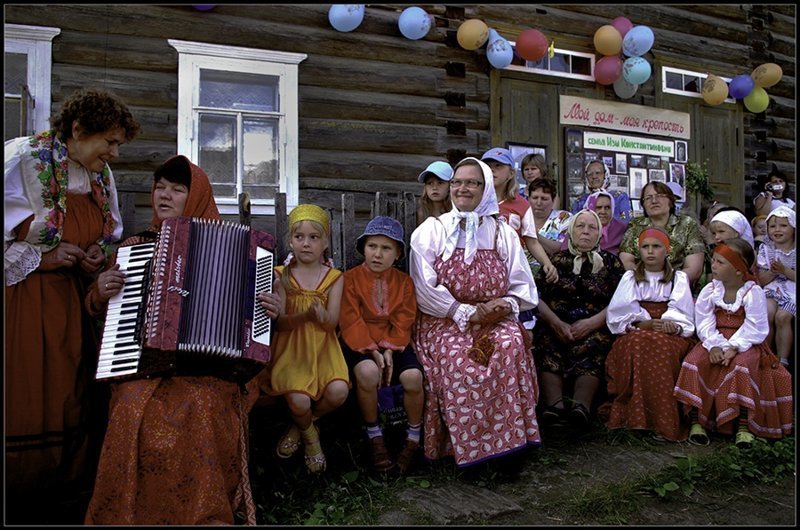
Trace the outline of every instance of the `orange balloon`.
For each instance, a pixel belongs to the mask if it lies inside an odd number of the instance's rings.
[[[756,86],[764,88],[772,87],[780,81],[783,72],[780,66],[774,63],[766,63],[755,68],[751,75],[751,77],[755,83]]]
[[[516,41],[515,47],[518,54],[524,59],[528,61],[535,62],[540,60],[547,53],[549,44],[546,36],[538,30],[534,29],[526,29],[520,33]]]
[[[728,96],[729,91],[727,83],[719,77],[712,74],[709,74],[702,84],[702,90],[701,94],[705,102],[713,106],[721,104]]]
[[[618,29],[612,25],[603,25],[595,32],[593,42],[597,52],[605,56],[612,56],[621,52],[623,39]]]
[[[460,46],[467,50],[474,50],[479,48],[485,43],[488,38],[489,32],[489,28],[482,20],[476,19],[470,19],[461,24],[457,32],[457,40]]]

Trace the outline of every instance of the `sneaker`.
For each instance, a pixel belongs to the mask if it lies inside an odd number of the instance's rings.
[[[393,467],[393,463],[390,458],[389,453],[385,445],[383,436],[379,436],[369,439],[369,443],[372,457],[372,470],[379,472],[385,472]]]

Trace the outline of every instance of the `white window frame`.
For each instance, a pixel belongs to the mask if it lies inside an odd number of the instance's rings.
[[[178,76],[178,153],[184,154],[193,160],[198,160],[199,148],[196,119],[201,70],[216,70],[277,76],[279,81],[280,112],[276,114],[279,122],[279,191],[286,194],[287,209],[291,209],[299,203],[299,147],[298,64],[307,58],[306,54],[283,52],[169,39],[168,43],[177,50],[179,55]],[[255,215],[275,215],[275,201],[270,199],[251,199],[251,213]],[[218,197],[216,201],[221,214],[238,214],[238,198]],[[237,195],[242,189],[242,168],[238,168]]]
[[[503,69],[527,72],[531,72],[544,75],[591,81],[594,81],[595,57],[593,53],[580,52],[572,50],[557,48],[553,48],[555,53],[570,56],[576,56],[588,59],[590,62],[590,71],[592,75],[577,74],[569,72],[556,71],[548,69],[535,67],[515,65],[509,65]],[[516,45],[515,41],[509,41],[513,48],[516,49]],[[526,60],[526,64],[530,62]]]
[[[27,79],[28,89],[33,99],[33,115],[29,117],[29,126],[36,133],[50,128],[52,53],[52,40],[61,32],[60,28],[11,24],[5,23],[4,28],[4,52],[25,54],[28,58]]]
[[[674,73],[696,77],[706,80],[709,75],[708,73],[703,73],[667,66],[661,66],[661,73],[662,93],[698,98],[702,98],[702,93],[670,88],[667,87],[667,73]],[[737,101],[734,98],[728,97],[722,101],[726,103],[734,103]],[[721,76],[717,76],[724,80],[726,83],[730,83],[731,78]]]

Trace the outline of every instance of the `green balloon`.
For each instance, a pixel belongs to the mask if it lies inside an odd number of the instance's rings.
[[[769,106],[769,97],[766,91],[761,87],[757,86],[753,88],[750,94],[743,98],[744,105],[750,112],[757,113],[763,112]]]

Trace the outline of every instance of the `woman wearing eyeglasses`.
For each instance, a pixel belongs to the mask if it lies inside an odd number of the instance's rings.
[[[535,413],[538,385],[527,338],[518,320],[519,310],[533,309],[538,303],[538,293],[519,238],[513,228],[498,219],[499,209],[490,166],[470,156],[457,164],[449,187],[454,209],[437,217],[429,217],[411,234],[410,273],[413,280],[420,314],[415,325],[414,346],[424,370],[424,453],[431,460],[452,456],[457,466],[466,466],[540,444],[540,436]]]
[[[600,191],[606,191],[611,195],[614,201],[614,218],[626,224],[630,222],[633,218],[633,212],[629,196],[625,192],[618,190],[609,190],[610,180],[610,173],[608,168],[603,161],[598,159],[590,161],[585,168],[585,187],[587,191],[575,199],[572,205],[571,212],[573,215],[584,208],[587,200],[594,193]]]
[[[674,195],[668,186],[661,182],[648,182],[642,190],[641,201],[645,216],[635,218],[629,223],[621,244],[619,256],[626,270],[634,270],[637,262],[640,258],[638,246],[638,237],[644,229],[655,226],[665,229],[669,235],[670,241],[669,261],[673,269],[683,271],[689,278],[690,284],[697,282],[703,272],[705,244],[697,221],[688,215],[676,213]]]

